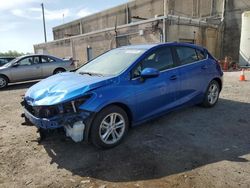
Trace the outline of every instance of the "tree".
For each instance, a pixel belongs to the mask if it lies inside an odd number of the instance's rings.
[[[0,56],[3,57],[17,57],[22,55],[26,55],[23,53],[17,52],[16,50],[12,51],[12,50],[7,51],[9,52],[3,52],[5,53],[0,52]]]

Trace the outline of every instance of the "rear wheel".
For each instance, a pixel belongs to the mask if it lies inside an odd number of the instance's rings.
[[[4,88],[8,85],[8,81],[7,77],[3,76],[0,75],[0,88]]]
[[[203,101],[202,106],[207,107],[211,107],[215,106],[219,98],[220,91],[220,87],[217,81],[216,80],[212,80],[214,81],[211,81],[207,89],[204,100]]]
[[[93,123],[91,130],[91,140],[94,145],[100,148],[111,148],[117,146],[122,140],[125,136],[127,134],[129,121],[126,113],[123,109],[117,106],[109,106],[98,113]]]
[[[66,71],[66,70],[62,68],[59,68],[55,70],[53,74],[58,74]]]

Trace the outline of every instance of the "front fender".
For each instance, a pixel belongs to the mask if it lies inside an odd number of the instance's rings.
[[[11,72],[12,71],[8,68],[4,69],[0,69],[0,75],[7,77],[10,83],[12,81]]]
[[[101,88],[99,88],[93,92],[92,98],[88,101],[83,104],[79,107],[80,109],[94,112],[98,112],[107,106],[112,104],[117,103],[123,104],[129,107],[132,113],[135,109],[135,98],[133,90],[131,90],[131,87],[127,86],[116,85],[114,86],[109,86]]]

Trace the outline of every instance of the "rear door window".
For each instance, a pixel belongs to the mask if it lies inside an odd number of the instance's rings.
[[[40,63],[39,58],[39,56],[34,56],[33,59],[33,63],[35,64],[39,64]]]
[[[176,51],[179,58],[180,64],[183,65],[189,64],[194,62],[199,61],[199,59],[197,55],[196,49],[188,47],[176,47]]]

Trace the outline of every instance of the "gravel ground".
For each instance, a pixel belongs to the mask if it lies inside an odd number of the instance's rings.
[[[218,105],[211,109],[205,109],[197,106],[174,112],[138,127],[131,129],[125,141],[119,146],[113,149],[104,151],[97,149],[90,145],[83,143],[75,143],[59,132],[52,133],[41,145],[37,143],[36,127],[22,125],[23,120],[20,116],[22,109],[20,105],[22,96],[33,83],[9,86],[6,90],[0,92],[0,112],[1,116],[0,127],[0,187],[96,187],[100,188],[119,187],[205,187],[250,187],[250,81],[244,82],[238,82],[240,72],[225,73],[223,90]],[[250,71],[246,75],[250,80]]]

